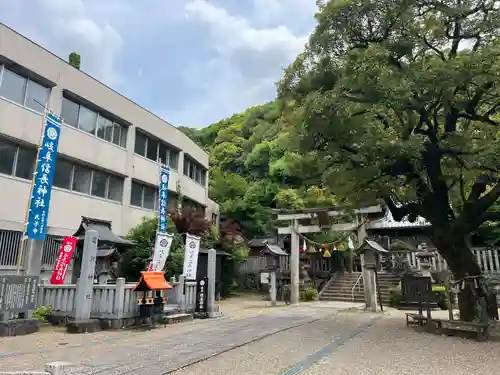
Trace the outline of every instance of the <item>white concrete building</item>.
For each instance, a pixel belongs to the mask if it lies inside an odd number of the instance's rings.
[[[157,206],[158,160],[170,165],[172,171],[169,186],[169,206],[176,205],[178,190],[184,196],[183,201],[207,208],[207,218],[217,221],[218,205],[208,199],[208,155],[184,134],[171,125],[122,95],[4,25],[0,23],[0,271],[6,273],[15,268],[19,244],[24,224],[32,177],[43,120],[43,107],[39,103],[47,103],[50,110],[60,115],[63,121],[48,222],[48,236],[44,246],[43,267],[47,270],[53,266],[58,246],[54,240],[61,236],[74,234],[83,216],[111,221],[113,232],[122,236],[140,221],[142,217],[155,215]]]

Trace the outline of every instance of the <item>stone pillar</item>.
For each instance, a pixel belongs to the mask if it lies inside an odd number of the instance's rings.
[[[185,291],[184,292],[185,286],[185,279],[184,275],[180,275],[179,277],[177,290],[177,294],[176,299],[179,306],[179,308],[180,312],[184,313],[186,311],[185,294],[184,295]]]
[[[75,320],[79,321],[90,319],[91,306],[92,300],[94,276],[97,250],[98,236],[97,231],[92,230],[88,230],[85,234],[84,244],[82,258],[81,273],[77,285],[77,293],[75,299]]]
[[[363,215],[359,215],[357,219],[358,224],[359,226],[357,230],[357,234],[358,246],[361,246],[367,236],[366,229],[366,223],[364,223],[364,219]]]
[[[114,312],[116,316],[116,319],[121,319],[123,315],[124,310],[125,292],[125,278],[117,278],[116,282],[115,299],[115,310]]]
[[[290,283],[291,295],[291,304],[299,304],[299,249],[300,245],[299,230],[299,225],[298,220],[293,220],[292,226],[291,239],[291,244],[290,267],[290,275],[291,279]]]
[[[377,295],[374,266],[376,268],[375,259],[375,254],[371,251],[364,251],[361,257],[362,261],[364,294],[365,296],[366,309],[376,313],[377,310]]]
[[[43,240],[26,239],[25,247],[26,254],[25,261],[25,274],[31,276],[41,276],[41,266],[44,242]]]
[[[60,361],[61,362],[54,362],[46,364],[45,369],[46,372],[52,375],[64,375],[64,369],[65,367],[69,367],[69,363]]]
[[[207,312],[209,318],[214,318],[216,311],[215,293],[216,281],[216,250],[211,248],[208,252],[207,273],[208,282],[207,295]]]
[[[270,274],[270,290],[269,288],[270,296],[270,301],[272,306],[275,306],[276,304],[277,293],[276,282],[276,273],[275,271],[271,271]]]

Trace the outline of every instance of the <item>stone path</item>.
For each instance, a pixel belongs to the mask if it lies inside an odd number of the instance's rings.
[[[215,320],[195,321],[191,323],[174,325],[145,332],[130,331],[106,332],[84,335],[70,335],[60,332],[53,332],[29,336],[10,338],[0,343],[0,368],[11,371],[43,369],[44,363],[63,360],[74,364],[69,369],[68,374],[107,374],[126,374],[140,371],[144,374],[158,375],[172,371],[189,364],[276,333],[313,322],[331,315],[340,309],[352,306],[351,304],[315,303],[295,307],[281,308],[266,308],[257,302],[257,307],[263,310],[255,316],[249,318],[247,313],[253,309],[247,305],[244,311],[233,310],[230,318]],[[29,340],[35,341],[32,345]]]

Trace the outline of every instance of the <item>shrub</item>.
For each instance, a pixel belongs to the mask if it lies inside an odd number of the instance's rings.
[[[389,291],[389,306],[396,308],[398,308],[400,305],[402,299],[402,295],[401,291],[399,287],[395,287],[397,288],[391,288]]]
[[[449,302],[447,293],[445,292],[447,291],[438,291],[434,293],[436,293],[436,297],[437,303],[439,308],[443,310],[448,310],[449,306]]]
[[[48,320],[48,316],[51,314],[52,310],[52,306],[48,305],[46,306],[37,306],[33,314],[33,318],[35,318],[43,322],[45,322]]]
[[[308,289],[301,290],[300,293],[300,300],[303,301],[314,301],[318,300],[318,293],[316,289],[314,288],[306,288]]]

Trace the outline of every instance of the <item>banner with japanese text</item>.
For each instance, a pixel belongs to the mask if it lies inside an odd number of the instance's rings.
[[[170,167],[160,167],[159,184],[159,218],[158,233],[163,234],[167,233],[167,212],[168,190],[168,186],[170,175]]]
[[[60,135],[61,125],[61,120],[54,115],[49,113],[47,115],[43,134],[38,156],[32,188],[32,193],[26,227],[26,236],[31,239],[44,240],[46,236],[49,209],[56,158]]]
[[[186,234],[185,250],[183,270],[183,274],[186,280],[195,280],[197,276],[197,271],[198,259],[200,243],[201,238],[190,234]]]
[[[50,281],[51,284],[64,284],[64,282],[70,262],[71,262],[72,256],[76,248],[77,238],[68,236],[63,239],[58,255],[52,275]]]
[[[171,245],[174,237],[173,234],[162,234],[158,233],[156,237],[156,241],[155,246],[151,269],[148,268],[148,271],[162,271],[165,265],[167,257],[168,257]]]

